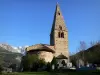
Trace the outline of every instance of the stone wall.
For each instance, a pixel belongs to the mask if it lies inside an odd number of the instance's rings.
[[[44,59],[46,63],[47,62],[51,62],[53,58],[53,55],[55,55],[51,52],[46,51],[42,51],[34,50],[36,51],[32,50],[34,51],[29,52],[31,51],[27,52],[30,54],[38,54],[38,55],[40,59]]]
[[[69,58],[69,54],[68,45],[68,35],[66,34],[69,34],[65,31],[63,31],[64,33],[64,38],[59,38],[58,36],[58,32],[60,31],[56,30],[55,31],[55,41],[54,39],[55,45],[55,56],[57,56],[61,54],[62,54],[67,57]]]
[[[53,53],[52,52],[40,51],[39,53],[39,57],[43,59],[47,62],[51,62],[53,58]]]

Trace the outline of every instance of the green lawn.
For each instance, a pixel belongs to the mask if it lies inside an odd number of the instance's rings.
[[[53,72],[55,73],[49,72],[35,72],[31,73],[33,72],[25,73],[19,73],[19,75],[100,75],[100,72],[87,72],[83,71],[85,72],[64,72],[66,73],[59,72],[61,73],[57,72]]]
[[[16,73],[10,74],[12,73],[6,74],[2,74],[5,75],[100,75],[100,70],[99,72],[95,71],[81,71],[77,72],[26,72]]]

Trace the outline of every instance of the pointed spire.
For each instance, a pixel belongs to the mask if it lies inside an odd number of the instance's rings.
[[[56,6],[56,10],[55,11],[53,23],[51,33],[55,30],[58,30],[60,25],[62,28],[62,30],[67,31],[66,28],[66,26],[61,12],[58,2],[57,2]]]
[[[60,11],[60,9],[58,1],[56,4],[56,8],[55,12],[56,12],[58,8]]]

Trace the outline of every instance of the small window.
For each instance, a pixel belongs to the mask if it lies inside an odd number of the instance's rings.
[[[61,35],[61,38],[64,38],[64,33],[62,31]]]
[[[60,15],[60,12],[58,12],[58,15]]]

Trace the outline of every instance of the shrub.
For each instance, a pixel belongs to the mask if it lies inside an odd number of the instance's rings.
[[[46,63],[45,62],[43,59],[39,59],[38,55],[36,54],[32,54],[34,55],[27,54],[27,55],[23,57],[22,62],[24,72],[25,71],[37,71],[38,69],[43,67],[43,65],[44,67]]]

